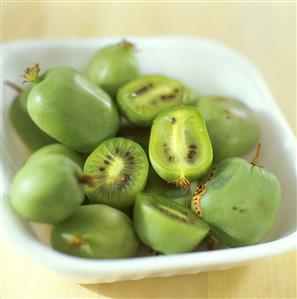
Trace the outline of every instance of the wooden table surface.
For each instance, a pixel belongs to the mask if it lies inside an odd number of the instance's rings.
[[[125,2],[83,3],[74,2],[54,3],[50,1],[2,1],[1,27],[2,31],[2,42],[20,39],[39,38],[89,37],[143,35],[159,35],[163,34],[200,36],[213,38],[236,48],[258,66],[277,100],[292,129],[296,132],[296,3],[289,3],[285,1],[274,3],[268,1],[252,3],[225,3],[221,2],[213,3],[174,3],[169,1],[155,2],[143,1],[139,3]],[[181,276],[85,286],[79,285],[66,281],[23,258],[3,241],[0,241],[0,298],[156,298],[296,298],[296,252],[251,263],[247,266],[229,270]]]

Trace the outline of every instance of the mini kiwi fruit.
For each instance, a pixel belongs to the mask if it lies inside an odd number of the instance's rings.
[[[109,206],[96,204],[92,205],[78,207],[72,215],[64,221],[54,226],[52,231],[51,242],[54,249],[64,253],[76,256],[88,258],[106,259],[117,258],[124,258],[134,256],[137,251],[139,243],[138,239],[134,231],[132,221],[122,212]]]
[[[207,128],[214,152],[214,161],[217,163],[229,157],[237,157],[247,153],[255,146],[259,139],[260,135],[260,127],[255,114],[249,107],[242,102],[236,99],[216,96],[201,96],[196,99],[196,104],[205,120]]]
[[[192,208],[196,214],[206,221],[210,225],[212,233],[219,241],[221,245],[233,247],[250,245],[258,243],[264,239],[270,232],[277,218],[281,200],[281,191],[280,184],[276,176],[272,173],[264,168],[257,165],[260,151],[260,144],[258,144],[255,155],[251,163],[241,158],[228,158],[216,165],[210,173],[208,178],[203,183],[198,185],[194,196],[192,200]]]
[[[171,78],[159,75],[145,75],[129,82],[119,89],[117,96],[117,102],[121,111],[129,121],[133,124],[141,126],[147,126],[151,125],[154,118],[162,111],[167,108],[176,106],[182,103],[188,92],[185,86],[180,82]]]
[[[140,145],[133,141],[125,138],[117,137],[105,141],[94,150],[87,159],[84,168],[84,173],[88,176],[92,176],[95,181],[95,187],[87,187],[86,190],[87,195],[92,203],[100,203],[112,206],[116,208],[125,208],[132,205],[135,199],[137,193],[143,190],[147,181],[148,171],[148,160],[144,151]]]
[[[169,254],[188,252],[192,251],[204,238],[207,234],[209,230],[208,224],[195,215],[191,210],[174,202],[168,198],[147,193],[142,193],[137,195],[134,207],[134,215],[133,215],[135,230],[142,241],[158,252]]]
[[[206,127],[205,121],[197,108],[192,106],[180,106],[168,109],[157,116],[153,123],[150,136],[149,147],[149,155],[152,166],[159,176],[170,183],[175,183],[177,186],[185,188],[193,181],[197,180],[200,177],[208,170],[211,165],[213,156],[212,148]]]

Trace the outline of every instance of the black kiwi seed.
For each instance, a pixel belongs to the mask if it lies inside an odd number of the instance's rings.
[[[104,164],[109,165],[111,163],[107,160],[104,160]]]
[[[104,171],[106,169],[104,167],[100,167],[99,169],[100,171]]]
[[[174,124],[176,123],[176,118],[174,117],[173,116],[170,120],[171,123]]]
[[[131,94],[133,95],[131,96],[136,97],[146,92],[153,87],[153,84],[152,83],[148,83],[148,84],[142,87],[136,91]]]
[[[198,147],[196,145],[192,144],[188,146],[190,147],[188,148],[192,149],[196,149]]]
[[[168,158],[170,162],[174,160],[174,157],[170,155]]]
[[[167,95],[161,95],[160,98],[162,100],[169,100],[175,98],[175,94],[169,94]]]

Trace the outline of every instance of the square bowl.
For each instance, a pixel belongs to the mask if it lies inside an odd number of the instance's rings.
[[[244,247],[195,252],[184,254],[140,257],[112,260],[94,260],[70,256],[58,252],[38,240],[44,238],[40,232],[36,234],[36,228],[20,218],[13,212],[9,204],[9,190],[12,178],[30,153],[16,135],[9,121],[8,114],[9,107],[15,94],[3,85],[6,79],[20,84],[20,76],[24,69],[38,62],[43,70],[54,65],[69,65],[82,70],[91,57],[99,47],[118,41],[118,38],[110,38],[79,40],[36,41],[21,41],[2,45],[2,101],[1,111],[3,126],[1,137],[2,162],[1,166],[2,180],[1,190],[2,206],[2,234],[22,254],[49,269],[67,278],[80,283],[96,283],[159,276],[196,273],[203,271],[224,269],[243,264],[258,259],[283,253],[294,250],[296,239],[296,142],[293,134],[260,74],[255,67],[233,50],[216,42],[207,39],[184,37],[139,37],[130,39],[137,45],[137,53],[142,73],[160,73],[177,78],[201,94],[214,94],[238,98],[254,110],[259,120],[262,132],[262,151],[260,164],[275,173],[282,185],[282,201],[278,219],[273,230],[266,240],[260,244]]]

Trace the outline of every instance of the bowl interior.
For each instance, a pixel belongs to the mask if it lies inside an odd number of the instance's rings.
[[[190,87],[202,94],[214,94],[234,97],[240,99],[253,109],[257,116],[261,127],[262,133],[261,139],[262,149],[260,164],[274,173],[278,178],[282,187],[282,203],[277,223],[267,240],[276,240],[288,235],[296,230],[296,153],[295,139],[292,133],[257,71],[237,54],[221,45],[205,40],[155,38],[151,39],[134,38],[133,40],[137,45],[137,53],[142,73],[158,73],[168,75],[181,80]],[[114,39],[103,39],[98,41],[93,40],[45,42],[22,42],[5,46],[3,52],[3,70],[4,80],[9,80],[21,85],[21,75],[24,69],[33,65],[38,62],[43,70],[55,65],[69,65],[83,71],[90,58],[98,48],[111,42],[118,41]],[[11,181],[17,170],[23,163],[30,153],[16,134],[9,121],[8,112],[15,93],[7,87],[3,87],[2,113],[4,122],[3,139],[3,166],[4,174],[2,192],[8,194]],[[24,220],[18,219],[16,220],[23,225],[24,232],[35,235],[37,231],[28,226]],[[38,236],[42,236],[39,229]],[[249,154],[246,158],[251,159]]]

